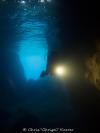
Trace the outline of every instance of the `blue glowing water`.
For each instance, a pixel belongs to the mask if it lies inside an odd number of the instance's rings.
[[[48,52],[46,36],[45,37],[45,32],[46,24],[42,22],[34,22],[32,26],[30,23],[30,25],[32,28],[31,34],[30,32],[26,32],[25,36],[23,36],[24,38],[20,43],[21,46],[20,49],[19,53],[20,59],[22,63],[27,80],[28,79],[35,79],[35,80],[39,78],[41,73],[42,73],[43,70],[46,70],[47,62],[47,56]],[[29,27],[29,23],[26,23],[26,26],[24,23],[23,27],[25,28]]]
[[[47,25],[46,21],[40,20],[42,19],[37,19],[37,16],[35,16],[31,18],[29,18],[29,15],[24,16],[23,14],[20,18],[21,18],[20,32],[21,31],[23,33],[22,38],[19,43],[20,47],[19,52],[19,56],[27,79],[32,79],[36,80],[39,79],[40,75],[42,72],[42,71],[46,70],[47,63],[48,47],[46,35]],[[39,15],[38,17],[40,17]]]

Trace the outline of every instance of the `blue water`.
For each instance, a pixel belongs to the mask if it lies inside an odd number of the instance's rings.
[[[38,79],[43,70],[46,70],[47,62],[48,46],[47,41],[45,35],[45,31],[46,25],[45,23],[36,21],[37,22],[35,22],[31,24],[30,22],[30,24],[26,22],[26,23],[22,25],[24,27],[22,28],[32,27],[31,33],[27,31],[25,35],[27,36],[25,39],[23,35],[23,40],[21,40],[20,45],[20,49],[19,54],[25,73],[25,74],[28,80],[29,79]]]
[[[33,11],[33,9],[28,10],[31,11],[27,13],[27,8],[25,8],[22,10],[22,14],[20,14],[19,21],[20,25],[19,28],[19,34],[21,31],[22,36],[21,40],[18,43],[19,47],[20,45],[19,52],[19,56],[27,79],[32,79],[36,80],[39,79],[41,73],[46,70],[47,63],[48,49],[48,45],[47,40],[46,33],[48,26],[47,20],[46,22],[45,19],[41,18],[43,14],[39,14],[42,12],[42,13],[45,12],[45,8],[42,6],[36,6]]]

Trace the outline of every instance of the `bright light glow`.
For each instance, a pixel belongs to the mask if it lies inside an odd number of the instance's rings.
[[[62,66],[57,66],[54,71],[55,74],[60,77],[64,77],[68,75],[69,74],[69,70],[66,66],[60,65]]]
[[[59,76],[63,76],[65,72],[64,73],[65,69],[64,70],[63,66],[58,66],[55,71],[55,73]]]
[[[26,1],[23,0],[19,3],[23,4],[26,4]]]

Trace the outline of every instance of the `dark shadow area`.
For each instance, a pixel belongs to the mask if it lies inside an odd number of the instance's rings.
[[[0,57],[2,61],[0,67],[0,98],[0,128],[2,132],[4,131],[6,132],[9,127],[11,122],[14,118],[13,119],[14,108],[20,103],[23,98],[23,94],[21,90],[25,90],[24,89],[26,85],[26,79],[24,73],[23,68],[20,62],[19,57],[16,53],[13,52],[8,50],[9,51],[3,49],[0,53]]]
[[[26,128],[28,130],[30,128],[34,128],[32,129],[37,128],[41,127],[40,126],[40,123],[36,116],[35,116],[32,114],[24,114],[23,117],[22,117],[18,120],[17,121],[10,131],[8,132],[12,133],[23,132],[23,128]]]

